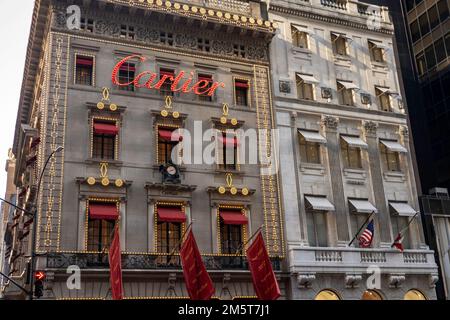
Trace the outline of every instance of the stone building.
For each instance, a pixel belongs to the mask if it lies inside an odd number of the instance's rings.
[[[216,288],[216,296],[220,299],[254,298],[255,294],[242,246],[262,224],[267,247],[279,279],[283,297],[287,295],[283,270],[285,251],[281,205],[277,172],[267,168],[241,162],[236,155],[242,152],[245,144],[237,134],[237,130],[265,130],[256,151],[270,158],[273,122],[270,83],[269,44],[275,33],[274,26],[267,19],[263,5],[258,1],[220,1],[102,0],[92,1],[36,0],[13,150],[17,158],[15,184],[24,191],[19,194],[18,205],[30,208],[36,203],[39,212],[35,222],[21,215],[15,228],[22,234],[13,238],[13,276],[25,286],[31,246],[32,226],[37,226],[36,250],[38,254],[36,269],[46,271],[44,299],[110,299],[107,249],[114,224],[119,222],[123,264],[124,295],[126,299],[152,299],[187,297],[177,250],[183,232],[191,222],[201,251]],[[192,134],[195,149],[201,151],[213,142],[216,163],[208,164],[203,162],[170,164],[172,150],[186,143],[188,133]],[[81,267],[81,288],[68,288],[67,283],[69,266]],[[59,147],[65,149],[51,157],[40,190],[36,187],[37,176],[45,167],[46,158]],[[12,285],[5,288],[7,298],[24,298]],[[184,90],[173,91],[177,76],[183,73]],[[212,136],[200,139],[206,129],[214,129]],[[153,80],[159,84],[157,89],[144,87]],[[173,133],[179,129],[186,129],[185,133]],[[200,122],[204,130],[196,131]]]
[[[436,295],[437,267],[433,254],[425,243],[420,219],[413,220],[404,236],[404,253],[391,248],[397,234],[404,229],[419,209],[418,196],[413,166],[413,150],[410,145],[407,107],[404,102],[400,76],[397,70],[398,62],[393,36],[393,25],[386,7],[378,7],[354,1],[338,0],[308,0],[304,1],[270,1],[269,18],[280,26],[271,45],[271,57],[274,86],[274,101],[279,132],[282,193],[286,226],[286,236],[292,299],[434,299]],[[355,234],[373,212],[374,234],[372,248],[359,248],[358,241],[349,246]]]

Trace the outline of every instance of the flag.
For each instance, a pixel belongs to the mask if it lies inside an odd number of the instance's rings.
[[[402,242],[403,240],[403,236],[401,232],[400,232],[395,239],[394,242],[391,247],[394,248],[394,247],[403,252],[404,250]]]
[[[374,234],[374,222],[372,219],[364,231],[359,238],[359,243],[361,248],[368,248],[372,245]]]
[[[181,248],[180,253],[186,287],[190,297],[193,300],[210,300],[215,293],[215,289],[212,281],[208,273],[204,264],[192,231],[191,229]]]
[[[271,262],[265,246],[261,231],[247,250],[247,257],[253,280],[254,287],[258,297],[261,300],[277,300],[281,295],[280,290],[274,271],[273,271]]]
[[[109,252],[110,276],[110,282],[113,300],[123,300],[122,270],[121,265],[121,253],[119,233],[119,228],[118,223],[114,230],[114,233]]]

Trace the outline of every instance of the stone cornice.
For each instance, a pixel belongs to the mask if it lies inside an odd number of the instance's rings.
[[[393,35],[394,31],[390,29],[382,28],[377,30],[371,29],[365,24],[345,19],[328,16],[319,13],[313,12],[309,12],[297,9],[290,8],[286,8],[281,6],[275,5],[271,5],[269,11],[301,17],[309,19],[321,21],[327,23],[340,25],[357,29],[379,33]]]

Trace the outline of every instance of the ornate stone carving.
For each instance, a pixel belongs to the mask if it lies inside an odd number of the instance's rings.
[[[338,127],[339,123],[339,119],[336,117],[326,115],[322,117],[322,123],[327,129],[331,129],[336,130]]]
[[[159,32],[156,30],[151,29],[144,27],[139,27],[136,32],[137,39],[140,41],[142,41],[148,43],[154,43],[159,41]]]
[[[169,274],[168,283],[167,293],[166,296],[168,297],[172,297],[176,296],[176,290],[175,292],[176,282],[176,277],[177,279],[176,273],[171,273]]]
[[[363,125],[364,125],[364,129],[366,134],[371,136],[375,136],[377,135],[378,125],[376,122],[370,121],[365,121]]]
[[[345,282],[346,288],[357,288],[362,280],[362,275],[350,274],[346,274],[345,277]]]
[[[323,87],[321,88],[322,98],[327,99],[331,99],[332,97],[332,90],[331,88]]]
[[[99,34],[106,35],[115,36],[119,36],[120,34],[120,25],[114,22],[108,22],[104,20],[100,20],[95,22],[95,32]]]
[[[197,40],[195,37],[184,34],[177,34],[175,37],[175,42],[176,46],[191,49],[196,49],[197,47]]]
[[[247,56],[249,59],[260,60],[266,60],[267,56],[267,51],[265,47],[259,46],[251,45],[253,46],[248,46],[247,51]]]
[[[388,279],[389,285],[392,288],[401,288],[406,279],[405,274],[390,274]]]
[[[371,96],[369,94],[361,93],[361,103],[365,105],[370,105],[371,103]]]
[[[439,275],[437,274],[430,274],[429,277],[429,284],[430,288],[434,288],[436,287],[436,283],[437,283],[439,279]]]
[[[67,24],[67,18],[65,13],[61,11],[55,13],[56,18],[55,19],[55,26],[58,28],[65,28]]]
[[[212,45],[212,49],[213,53],[219,54],[222,55],[229,55],[233,54],[233,47],[231,43],[230,42],[217,40],[218,41],[213,41]]]
[[[312,285],[316,278],[315,274],[298,274],[297,277],[297,283],[299,288],[308,289],[306,288],[311,288]]]
[[[401,126],[400,128],[400,132],[405,138],[409,138],[409,128],[406,126]]]
[[[286,81],[280,80],[279,83],[279,89],[281,93],[291,94],[291,83],[290,81]]]

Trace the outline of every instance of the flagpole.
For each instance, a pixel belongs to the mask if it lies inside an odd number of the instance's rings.
[[[403,233],[407,230],[408,230],[411,224],[415,219],[420,212],[421,211],[417,211],[413,217],[408,221],[408,223],[399,233],[400,236],[403,237]],[[395,242],[396,243],[395,239],[393,243],[392,242],[391,248],[394,247]]]
[[[261,231],[263,227],[263,226],[264,225],[260,226],[257,230],[246,242],[241,244],[236,251],[235,254],[236,255],[244,248],[245,248],[246,245]]]
[[[369,216],[364,223],[360,228],[348,245],[348,247],[350,247],[356,239],[362,230],[370,220],[375,212],[374,210]]]
[[[178,250],[180,250],[184,238],[187,233],[191,228],[194,220],[191,221],[193,222],[191,222],[183,233],[178,242],[174,247],[171,253],[167,257],[167,259],[171,258],[175,253],[175,251],[178,247]]]

